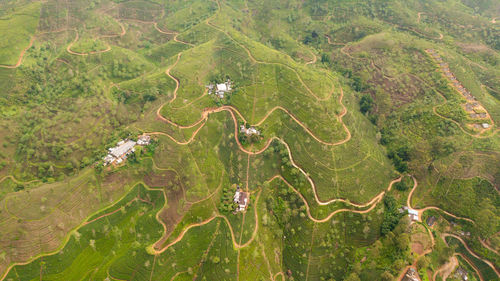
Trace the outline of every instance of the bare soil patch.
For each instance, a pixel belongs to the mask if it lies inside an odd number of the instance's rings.
[[[456,257],[454,256],[452,257],[451,257],[449,262],[444,265],[443,266],[440,270],[441,271],[441,275],[443,280],[447,280],[448,276],[453,272],[458,265],[458,261]]]
[[[162,171],[158,173],[151,173],[144,176],[144,181],[148,186],[153,187],[163,187],[172,186],[172,184],[177,183],[176,174],[175,172],[171,171]]]
[[[417,253],[415,254],[422,255],[424,252],[424,245],[423,247],[422,243],[418,242],[415,242],[411,243],[411,248],[412,252]]]
[[[483,44],[467,43],[457,43],[457,44],[463,51],[471,53],[477,52],[486,53],[494,53],[494,51],[492,50],[487,46]]]
[[[185,212],[191,207],[191,203],[184,203],[184,192],[180,186],[175,187],[177,188],[172,188],[166,191],[166,195],[167,201],[166,208],[162,209],[158,215],[159,220],[161,220],[165,226],[165,234],[155,245],[163,245],[177,225],[182,219]]]

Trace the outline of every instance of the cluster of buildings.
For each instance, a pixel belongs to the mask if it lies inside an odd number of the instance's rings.
[[[115,164],[117,165],[122,163],[126,159],[128,155],[135,152],[135,146],[137,145],[144,146],[149,145],[151,140],[149,135],[142,135],[138,137],[137,142],[129,139],[119,141],[116,146],[108,149],[108,154],[103,158],[104,162],[103,165],[106,166],[110,164]]]
[[[427,49],[426,52],[428,53],[438,62],[441,69],[448,80],[450,80],[453,86],[467,101],[464,107],[465,111],[468,113],[470,118],[475,119],[487,119],[489,118],[488,114],[484,108],[470,92],[461,84],[450,70],[448,65],[440,56],[435,50],[431,49]],[[477,123],[473,125],[475,129],[486,129],[490,128],[490,124],[485,122]]]
[[[218,98],[223,99],[225,95],[226,94],[230,92],[232,90],[231,85],[231,81],[228,79],[226,82],[218,84],[210,84],[207,86],[209,95],[213,94],[217,96]]]
[[[256,129],[253,127],[247,128],[243,125],[241,125],[240,128],[240,132],[250,136],[251,135],[260,135],[260,131]]]
[[[246,192],[241,191],[239,185],[238,185],[235,193],[233,199],[234,203],[237,203],[236,212],[242,211],[245,211],[248,205],[249,196],[250,195]]]

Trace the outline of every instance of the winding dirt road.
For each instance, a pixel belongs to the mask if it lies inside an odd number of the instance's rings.
[[[233,245],[235,249],[240,249],[246,247],[251,244],[254,240],[257,234],[258,230],[258,217],[257,208],[254,208],[255,224],[254,230],[250,239],[245,243],[241,244],[235,240],[237,240],[232,226],[230,222],[226,216],[220,214],[216,214],[205,220],[201,222],[191,224],[184,228],[177,238],[159,250],[156,250],[155,247],[151,247],[150,251],[152,251],[156,255],[160,254],[167,250],[167,249],[181,241],[185,234],[192,228],[202,226],[207,224],[217,218],[220,218],[224,220],[230,230]],[[261,192],[259,192],[257,196],[256,202],[255,204],[257,205]]]
[[[444,103],[433,106],[433,113],[438,116],[454,123],[465,133],[470,136],[477,138],[486,138],[490,137],[494,135],[499,131],[500,131],[500,128],[498,128],[488,135],[480,135],[484,132],[490,131],[494,126],[495,128],[495,123],[490,114],[488,112],[487,114],[489,122],[490,120],[491,125],[489,128],[477,133],[478,134],[472,134],[467,131],[462,127],[460,123],[450,118],[446,117],[442,115],[437,112],[437,107],[438,107],[448,102],[448,101],[444,95],[439,91],[437,91],[444,101]],[[442,75],[451,85],[451,80],[446,76],[444,74],[441,70],[441,68],[439,68]],[[424,82],[425,84],[429,86],[427,83],[418,77],[417,76],[413,76],[413,77],[417,77],[420,81]],[[453,90],[454,88],[458,93],[459,89],[455,86],[452,86]],[[428,53],[432,53],[427,50],[426,51]],[[430,57],[434,60],[432,56]]]
[[[462,243],[465,248],[471,255],[487,264],[488,266],[492,268],[492,269],[497,275],[500,279],[500,273],[493,263],[479,256],[469,248],[465,241],[460,237],[454,234],[446,233],[442,233],[444,234],[441,234],[442,239],[446,242],[445,238],[448,237],[452,237],[458,240]]]
[[[411,205],[411,201],[413,194],[418,186],[418,183],[415,177],[412,176],[414,183],[413,187],[410,192],[407,199],[407,203],[406,203],[409,208],[416,210],[419,214],[419,218],[422,218],[423,213],[428,210],[437,210],[447,215],[456,219],[464,220],[470,222],[474,224],[475,222],[471,219],[454,215],[438,207],[434,206],[429,206],[419,209],[413,208]]]
[[[327,39],[328,44],[333,45],[343,46],[347,44],[344,43],[336,43],[331,41],[331,37],[329,35],[325,34],[325,36]]]
[[[11,179],[14,182],[18,184],[28,184],[33,182],[37,182],[41,180],[33,180],[25,182],[17,180],[14,176],[10,175],[7,175],[0,179],[0,183],[7,179]]]
[[[498,251],[494,249],[483,240],[479,237],[478,238],[479,242],[483,245],[482,246],[493,252],[497,255],[500,255]]]
[[[441,118],[449,121],[457,125],[460,130],[464,133],[472,137],[477,138],[489,138],[494,136],[494,135],[500,131],[500,128],[498,128],[491,133],[492,134],[484,135],[476,134],[472,134],[465,130],[460,123],[450,118],[446,117],[442,115],[437,112],[437,107],[441,106],[447,103],[448,101],[444,95],[439,91],[436,91],[441,97],[443,99],[443,103],[433,106],[433,113],[437,116]],[[425,84],[429,87],[434,88],[425,81],[423,80],[419,77],[415,75],[411,76]],[[491,118],[492,124],[490,128],[494,127],[494,123],[492,119]]]
[[[362,208],[369,206],[371,207],[365,210],[345,209],[338,209],[330,213],[329,215],[322,219],[318,219],[312,216],[308,202],[304,196],[294,187],[285,179],[280,175],[276,175],[267,182],[271,182],[276,179],[280,179],[300,197],[306,206],[306,210],[308,218],[317,223],[323,223],[328,221],[335,215],[342,212],[349,212],[362,214],[367,213],[373,210],[383,197],[385,193],[385,190],[368,202],[364,204],[358,204],[350,202],[344,199],[333,199],[327,202],[318,202],[317,196],[315,191],[316,200],[319,205],[327,205],[334,202],[341,202],[355,207]],[[399,182],[402,178],[399,178],[392,181],[387,189],[388,192],[395,182]]]
[[[13,69],[18,67],[22,64],[22,60],[27,50],[31,48],[35,40],[35,36],[32,36],[30,40],[29,45],[24,49],[21,52],[17,62],[15,65],[4,65],[0,64],[0,67],[3,68]]]
[[[171,35],[175,35],[173,38],[174,41],[180,43],[194,47],[195,45],[191,43],[190,43],[180,40],[177,38],[180,34],[179,32],[169,31],[164,31],[159,28],[156,21],[155,23],[154,21],[153,25],[155,29],[159,32],[163,34]]]
[[[287,68],[296,74],[297,78],[302,85],[307,91],[308,93],[316,99],[316,101],[325,101],[329,99],[332,95],[333,91],[327,96],[323,98],[318,97],[307,85],[302,79],[299,73],[292,67],[287,64],[275,62],[270,62],[260,61],[256,59],[248,48],[244,45],[238,41],[233,38],[228,32],[222,29],[211,23],[210,18],[205,21],[205,23],[215,29],[224,34],[243,49],[244,49],[247,54],[249,58],[253,63],[260,64],[275,65],[279,65],[283,66]],[[219,13],[220,11],[220,4],[217,2],[219,6]]]
[[[308,50],[311,54],[313,58],[309,61],[305,63],[305,65],[314,64],[317,62],[317,57],[312,51]]]
[[[92,51],[87,53],[83,53],[72,51],[71,48],[78,40],[79,38],[79,33],[77,29],[76,28],[74,29],[76,36],[75,34],[75,39],[68,45],[66,49],[68,53],[75,55],[81,56],[85,56],[107,52],[111,50],[111,47],[108,43],[106,49],[97,51]],[[96,39],[103,38],[121,37],[125,35],[126,34],[126,30],[123,24],[115,19],[116,22],[120,25],[121,31],[119,34],[102,35],[97,37]]]

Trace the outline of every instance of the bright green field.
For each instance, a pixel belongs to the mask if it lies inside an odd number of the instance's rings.
[[[0,18],[0,34],[2,34],[2,41],[0,44],[0,64],[9,65],[15,65],[17,62],[22,51],[28,47],[30,41],[34,35],[37,28],[40,14],[41,2],[34,2],[33,3],[13,9],[15,10],[12,13],[5,15]]]

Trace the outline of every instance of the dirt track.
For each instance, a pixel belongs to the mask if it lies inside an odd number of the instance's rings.
[[[14,176],[10,175],[7,175],[0,179],[0,183],[9,178],[10,179],[16,183],[19,184],[28,184],[33,182],[37,182],[41,180],[33,180],[25,182],[17,180]]]
[[[448,237],[452,237],[460,241],[466,249],[471,255],[487,264],[487,265],[493,269],[493,270],[497,275],[500,279],[500,273],[497,269],[493,263],[479,256],[469,248],[465,241],[460,237],[454,234],[447,233],[443,233],[441,236],[444,241],[446,241],[445,238]]]
[[[314,64],[317,62],[317,57],[313,52],[309,50],[309,51],[311,54],[313,58],[312,57],[311,61],[306,62],[305,65]]]
[[[71,47],[77,42],[79,38],[79,34],[77,28],[73,29],[76,35],[75,34],[75,39],[68,45],[66,49],[68,53],[75,55],[81,56],[85,56],[95,54],[103,53],[107,52],[111,50],[111,47],[108,43],[106,49],[97,51],[93,51],[86,53],[82,53],[76,52],[71,50]],[[118,34],[101,35],[96,38],[96,39],[103,38],[122,37],[126,34],[126,30],[123,24],[119,21],[113,18],[118,24],[121,28],[121,32]]]
[[[234,122],[235,134],[235,139],[240,149],[244,152],[250,155],[259,154],[266,150],[273,141],[277,140],[284,144],[289,154],[290,160],[293,166],[301,171],[306,177],[310,183],[315,195],[315,199],[318,205],[327,205],[336,202],[342,202],[358,208],[370,207],[364,210],[346,209],[338,209],[331,213],[327,217],[320,219],[314,218],[310,212],[309,204],[303,195],[281,176],[277,175],[270,179],[269,182],[279,178],[286,183],[303,201],[306,206],[307,215],[312,220],[319,223],[326,222],[334,215],[343,212],[366,213],[374,209],[381,200],[386,191],[381,192],[368,202],[363,204],[352,203],[344,199],[333,199],[326,201],[320,200],[317,194],[316,187],[314,183],[307,173],[294,162],[290,148],[287,143],[277,137],[270,138],[264,147],[257,151],[250,151],[244,148],[237,137],[238,133],[238,120],[236,115],[246,122],[246,120],[243,116],[236,108],[229,106],[225,106],[209,109],[205,109],[202,113],[202,118],[190,125],[184,126],[175,123],[167,119],[161,115],[161,110],[166,103],[165,103],[156,112],[158,119],[162,120],[179,128],[191,128],[201,123],[203,124],[196,130],[188,141],[182,142],[163,132],[153,132],[148,134],[165,135],[179,145],[185,145],[190,143],[199,131],[205,124],[210,114],[223,111],[229,112]],[[289,111],[281,106],[276,106],[271,110],[258,122],[253,125],[260,126],[275,110],[281,110],[287,114],[313,138],[320,143],[327,145],[340,145],[350,140],[351,134],[346,125],[343,123],[342,118],[348,111],[342,102],[343,96],[343,90],[341,89],[340,103],[343,108],[342,112],[337,117],[342,124],[347,134],[346,138],[337,142],[328,142],[320,139]],[[180,241],[189,229],[206,224],[218,217],[223,219],[228,223],[231,233],[234,247],[238,249],[249,245],[253,240],[257,232],[258,224],[258,214],[255,210],[256,222],[256,226],[251,239],[244,244],[240,244],[236,242],[232,228],[225,216],[215,215],[208,219],[202,222],[193,224],[185,228],[176,239],[160,250],[152,249],[157,254],[158,254]],[[183,52],[178,54],[176,62],[166,70],[166,74],[176,82],[176,87],[174,91],[174,96],[168,103],[172,103],[177,97],[177,92],[179,88],[179,81],[170,74],[170,70],[177,64]],[[240,43],[236,41],[226,32],[211,24],[207,18],[206,23],[225,34],[242,47],[247,53],[251,61],[255,63],[265,63],[254,58],[250,51]],[[292,68],[303,85],[318,101],[322,100],[309,89],[302,80],[296,71]],[[398,178],[390,183],[387,189],[388,192],[394,183],[402,179]],[[176,34],[173,32],[165,32],[160,30],[155,23],[155,27],[159,32],[167,34]],[[333,93],[333,91],[326,97],[329,98]],[[273,279],[277,277],[281,273],[277,273]],[[309,63],[316,62],[316,56],[315,59]],[[278,63],[268,63],[271,64],[284,64]],[[289,65],[283,65],[289,68]]]
[[[421,17],[422,14],[426,14],[424,12],[420,12],[416,15],[418,16],[417,21],[417,23],[420,23]]]
[[[464,133],[472,137],[477,138],[488,138],[493,137],[496,133],[500,131],[500,128],[498,128],[488,135],[484,135],[472,134],[465,130],[461,125],[461,124],[454,120],[450,118],[440,115],[437,111],[437,107],[438,107],[447,103],[448,101],[443,94],[439,91],[436,92],[441,96],[442,100],[443,98],[443,102],[444,103],[433,106],[433,113],[437,116],[441,118],[449,121],[457,125],[460,130]],[[415,78],[421,82],[429,86],[429,84],[417,76],[413,75],[411,76]],[[495,125],[494,124],[493,122],[491,128]]]
[[[245,118],[242,115],[236,108],[229,106],[225,106],[213,109],[207,109],[202,112],[202,118],[190,125],[184,126],[175,123],[167,119],[161,115],[161,110],[165,104],[163,104],[157,111],[157,117],[161,120],[182,129],[185,128],[191,128],[200,125],[189,139],[183,142],[177,140],[166,133],[160,132],[153,132],[147,134],[156,135],[162,135],[166,136],[179,145],[185,145],[191,143],[194,139],[199,131],[204,127],[211,113],[226,111],[230,113],[233,119],[235,127],[235,139],[240,149],[244,152],[250,155],[259,154],[266,150],[273,141],[277,140],[283,143],[287,149],[292,165],[305,175],[313,188],[315,199],[318,205],[327,205],[336,202],[342,202],[358,208],[370,208],[364,210],[342,209],[335,210],[326,217],[321,219],[314,218],[310,212],[310,208],[308,203],[304,196],[280,175],[273,176],[268,182],[280,179],[294,191],[303,201],[306,206],[307,215],[313,222],[322,223],[328,221],[336,214],[343,212],[363,213],[367,213],[373,210],[382,199],[385,193],[391,190],[393,184],[401,180],[400,178],[391,181],[387,189],[372,198],[369,202],[361,204],[352,203],[344,199],[331,199],[327,201],[320,200],[318,196],[315,184],[305,171],[294,162],[290,148],[285,141],[277,137],[270,138],[265,146],[261,149],[257,151],[250,151],[243,147],[237,138],[238,128],[238,122],[235,113],[246,122]],[[257,234],[258,228],[258,217],[257,208],[254,208],[256,225],[251,237],[245,244],[237,243],[232,226],[227,218],[223,215],[217,214],[201,222],[192,224],[186,227],[178,237],[160,250],[153,249],[156,255],[162,253],[170,247],[181,241],[185,234],[192,228],[204,225],[209,223],[216,218],[222,218],[227,224],[231,233],[233,245],[236,249],[246,247],[253,242]],[[347,127],[341,119],[348,111],[342,102],[343,96],[343,92],[340,88],[341,93],[340,100],[343,110],[338,118],[347,134],[346,138],[337,142],[328,142],[320,139],[287,109],[280,106],[273,107],[255,126],[261,125],[275,110],[281,110],[287,114],[313,138],[320,143],[333,146],[343,144],[351,139],[351,134]],[[256,60],[252,55],[249,49],[237,42],[246,51],[250,58],[255,63],[268,64],[278,64],[283,65],[293,70],[302,84],[308,91],[318,101],[329,99],[334,92],[330,93],[326,99],[318,98],[302,80],[299,74],[289,66],[285,64],[264,62]],[[176,82],[176,86],[173,99],[167,103],[173,102],[177,97],[177,92],[179,88],[179,80],[170,74],[171,69],[177,64],[183,52],[179,52],[175,63],[167,69],[165,73]],[[112,47],[108,46],[107,50],[85,53],[78,53],[71,51],[71,47],[78,39],[78,33],[75,29],[76,33],[75,40],[67,47],[67,51],[73,54],[82,56],[92,54],[100,53],[109,51]],[[192,46],[192,44],[178,40],[177,37],[180,33],[163,31],[159,29],[155,21],[154,26],[157,31],[164,34],[175,34],[174,41]],[[436,207],[431,206],[418,210],[421,215],[425,210],[432,209],[436,209],[458,219],[462,219],[474,222],[470,219],[458,217]],[[418,185],[414,177],[414,185],[406,201],[410,208],[411,198],[413,193]],[[115,210],[86,223],[87,224],[114,213],[119,210]],[[160,220],[158,211],[156,218],[163,226],[166,234],[166,225]],[[123,36],[126,32],[122,24],[122,35],[106,35],[111,37],[116,36]],[[311,64],[316,62],[317,58],[313,53],[313,60],[305,64]],[[22,53],[20,58],[16,67],[20,65],[24,52],[31,46],[32,42],[29,47]],[[284,276],[283,272],[279,272],[274,275],[272,279],[276,279],[278,275]],[[213,25],[207,19],[207,24],[217,29],[219,29]],[[219,31],[223,32],[236,42],[228,33],[221,30]],[[434,240],[431,233],[430,235],[434,246]],[[165,202],[167,202],[165,192],[163,192],[165,197]],[[8,177],[1,178],[0,182]],[[465,246],[470,251],[465,243],[461,241]],[[331,39],[327,36],[329,44]],[[257,200],[257,202],[260,195],[260,191]]]
[[[30,40],[29,44],[26,48],[21,51],[23,52],[21,52],[17,62],[15,65],[0,65],[1,68],[7,68],[12,69],[16,68],[20,66],[22,62],[22,60],[27,50],[31,48],[35,40],[35,36],[32,36]]]
[[[163,34],[171,35],[175,35],[173,39],[176,42],[191,46],[193,47],[195,45],[181,40],[180,40],[177,38],[180,33],[171,31],[164,31],[160,29],[157,25],[157,22],[154,22],[153,24],[155,29],[159,32]]]
[[[411,200],[414,192],[418,186],[418,183],[415,177],[412,177],[414,183],[413,187],[410,192],[407,199],[407,203],[406,203],[408,207],[418,211],[419,215],[420,219],[421,218],[424,212],[428,210],[437,210],[444,213],[449,216],[457,219],[469,221],[469,222],[474,223],[474,221],[468,218],[462,217],[457,216],[446,211],[441,209],[441,208],[434,206],[429,206],[419,209],[413,208],[411,205]]]
[[[498,255],[500,255],[498,251],[494,249],[483,240],[479,237],[478,238],[478,239],[482,245],[484,247]]]

